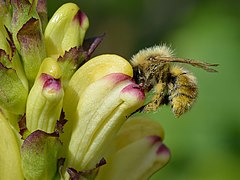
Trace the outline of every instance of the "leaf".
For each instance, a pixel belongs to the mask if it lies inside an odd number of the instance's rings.
[[[55,133],[49,134],[43,131],[39,130],[37,130],[29,135],[24,141],[21,150],[22,163],[24,176],[27,179],[41,180],[44,179],[51,179],[55,176],[58,171],[58,153],[61,146],[61,143],[58,137],[58,134]]]
[[[17,38],[19,42],[20,49],[20,53],[22,57],[22,61],[24,70],[28,80],[29,80],[30,86],[32,86],[35,79],[43,59],[46,57],[46,53],[45,48],[43,35],[41,29],[40,20],[34,18],[30,18],[22,27],[17,34]]]
[[[9,111],[15,114],[23,114],[25,110],[25,105],[28,93],[18,76],[15,70],[7,67],[1,63],[0,64],[0,80],[1,78],[0,85],[0,106]],[[0,62],[4,62],[4,64],[8,64],[10,67],[11,65],[7,55],[4,52],[0,50]]]

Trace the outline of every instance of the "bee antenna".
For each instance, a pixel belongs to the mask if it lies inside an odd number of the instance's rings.
[[[209,72],[218,72],[218,71],[212,68],[209,67],[215,67],[219,65],[220,64],[213,64],[200,61],[189,59],[180,58],[172,57],[160,57],[157,59],[161,62],[165,62],[165,63],[169,62],[173,62],[184,63],[189,64],[195,67],[201,68]]]

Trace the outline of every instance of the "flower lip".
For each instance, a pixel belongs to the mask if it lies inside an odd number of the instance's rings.
[[[105,78],[110,79],[108,80],[114,82],[114,84],[117,84],[122,82],[123,81],[132,79],[131,78],[131,77],[125,74],[119,73],[111,73],[107,75],[106,74]]]
[[[153,135],[155,136],[151,136],[147,137],[150,139],[152,145],[158,144],[159,143],[158,147],[156,151],[157,156],[158,155],[163,154],[170,154],[169,150],[162,142],[162,138],[159,136],[157,136]]]
[[[73,19],[79,21],[80,26],[82,27],[82,26],[84,22],[87,17],[87,16],[83,11],[79,10],[76,15],[75,15]]]
[[[152,145],[156,144],[157,143],[162,141],[162,138],[158,136],[154,135],[155,136],[149,136],[149,138],[151,141]]]
[[[124,88],[121,92],[124,93],[129,93],[133,95],[134,96],[138,97],[140,99],[138,100],[144,101],[145,99],[145,95],[142,89],[141,87],[140,89],[140,86],[134,83],[134,80],[132,84],[130,84]]]
[[[169,149],[163,144],[161,144],[158,148],[156,152],[158,155],[163,154],[170,154]]]
[[[43,73],[41,75],[41,80],[42,80],[44,84],[43,85],[43,89],[47,89],[46,88],[56,91],[57,91],[61,89],[61,83],[60,79],[56,79],[54,78],[50,75]]]

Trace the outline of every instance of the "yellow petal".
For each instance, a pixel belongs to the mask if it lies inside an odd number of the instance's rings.
[[[85,89],[87,87],[92,83],[108,74],[113,73],[120,73],[125,74],[132,77],[133,76],[133,72],[132,67],[127,60],[117,55],[111,54],[104,54],[93,58],[86,63],[78,69],[72,77],[66,89],[64,100],[64,111],[66,114],[66,118],[70,120],[73,118],[73,115],[76,110],[77,105],[80,97],[83,92]]]
[[[140,88],[134,83],[132,81],[130,77],[126,75],[118,73],[114,73],[104,77],[88,86],[81,97],[77,107],[77,116],[74,123],[69,145],[69,150],[67,158],[68,164],[69,167],[73,167],[81,169],[91,168],[95,166],[104,155],[104,152],[123,123],[130,114],[143,105],[144,99],[144,94]]]

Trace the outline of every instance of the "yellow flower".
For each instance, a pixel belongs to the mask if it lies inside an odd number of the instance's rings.
[[[104,179],[146,179],[168,162],[170,154],[166,146],[162,144],[163,132],[159,124],[153,121],[141,118],[129,119],[131,115],[144,105],[145,95],[142,89],[133,79],[133,68],[126,59],[114,54],[104,54],[90,59],[91,54],[102,40],[102,36],[84,40],[85,34],[89,24],[87,16],[74,3],[68,3],[59,8],[46,25],[46,1],[12,0],[14,1],[0,1],[0,17],[4,20],[0,22],[0,146],[0,179],[32,179],[36,180],[47,179],[79,179],[83,178]]]

